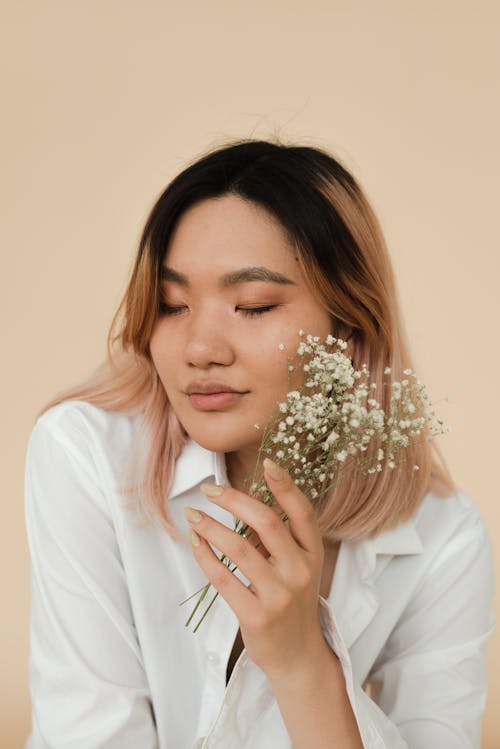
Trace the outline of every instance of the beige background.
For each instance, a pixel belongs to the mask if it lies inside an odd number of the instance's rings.
[[[498,569],[500,530],[498,502],[498,327],[499,235],[498,230],[500,6],[495,0],[343,1],[253,1],[169,2],[109,0],[62,1],[4,0],[0,5],[2,20],[2,197],[2,446],[4,488],[1,551],[2,617],[1,748],[21,747],[31,725],[28,687],[29,565],[22,500],[25,447],[36,410],[59,389],[84,377],[103,359],[106,330],[125,285],[141,227],[155,196],[191,157],[231,136],[280,136],[329,148],[346,163],[364,186],[382,222],[395,265],[418,373],[436,400],[450,395],[453,404],[442,402],[441,414],[454,430],[439,440],[458,482],[479,504],[491,531]],[[484,748],[500,745],[500,724],[494,710],[500,699],[500,632],[494,633],[489,650],[490,689],[484,727]]]

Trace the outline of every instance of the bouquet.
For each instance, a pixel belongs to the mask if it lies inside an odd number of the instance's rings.
[[[405,379],[385,382],[384,386],[389,387],[387,415],[373,394],[377,383],[369,383],[370,372],[364,363],[360,370],[355,370],[350,359],[341,352],[348,346],[344,340],[328,335],[324,345],[316,336],[306,335],[302,329],[298,333],[306,339],[300,342],[294,357],[288,361],[288,385],[292,374],[297,368],[296,360],[299,356],[300,389],[289,390],[286,400],[277,404],[277,409],[265,426],[253,471],[243,481],[249,496],[260,495],[261,501],[273,507],[276,501],[266,484],[262,470],[262,458],[269,457],[284,468],[313,504],[329,492],[339,483],[356,475],[364,475],[382,471],[385,464],[390,471],[405,460],[404,449],[417,440],[433,440],[437,434],[452,431],[432,409],[425,386],[409,368],[404,370]],[[184,626],[189,625],[212,585],[208,582],[204,587],[194,593],[180,605],[199,594],[199,599]],[[234,531],[248,538],[254,530],[236,518]],[[218,595],[217,590],[195,628],[195,633]],[[223,554],[219,559],[234,572],[236,566]],[[391,367],[386,367],[383,375],[391,375]],[[285,523],[289,518],[281,511],[280,516]],[[278,348],[285,350],[282,342]],[[413,470],[420,470],[415,463]]]

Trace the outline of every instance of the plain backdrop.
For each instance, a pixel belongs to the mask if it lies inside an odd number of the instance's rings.
[[[0,3],[2,102],[1,268],[3,521],[1,525],[1,747],[22,747],[31,721],[28,685],[29,561],[23,515],[23,474],[26,444],[37,410],[59,390],[84,378],[104,358],[107,329],[125,286],[144,220],[156,196],[187,162],[207,149],[235,137],[277,137],[326,148],[342,160],[364,187],[381,221],[393,259],[417,371],[453,432],[438,439],[459,485],[478,503],[489,525],[498,567],[500,532],[498,501],[499,234],[498,229],[500,4],[492,0],[437,0],[261,1],[162,2],[151,0],[4,0]],[[500,744],[500,724],[495,710],[500,698],[500,632],[494,632],[488,651],[490,687],[484,724],[484,748]]]

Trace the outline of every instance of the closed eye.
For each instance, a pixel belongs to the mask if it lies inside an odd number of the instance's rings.
[[[239,308],[244,314],[250,316],[255,315],[259,315],[269,311],[277,307],[279,305],[269,305],[267,306],[258,307],[250,308]]]
[[[167,305],[163,303],[160,303],[159,307],[160,311],[160,314],[165,315],[172,315],[177,314],[184,308],[180,307],[175,307]]]
[[[248,308],[240,308],[236,307],[236,309],[240,309],[241,312],[248,316],[260,315],[273,309],[280,305],[267,305],[267,306]],[[185,307],[181,306],[177,307],[171,306],[161,303],[160,306],[160,313],[163,315],[172,315],[179,314]]]

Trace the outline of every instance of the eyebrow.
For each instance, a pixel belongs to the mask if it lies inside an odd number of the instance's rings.
[[[277,272],[262,266],[249,266],[226,274],[220,277],[218,285],[222,288],[227,288],[243,282],[260,281],[270,282],[285,285],[296,285],[296,282]],[[175,282],[185,287],[189,287],[189,280],[185,275],[165,265],[161,266],[161,279]]]

